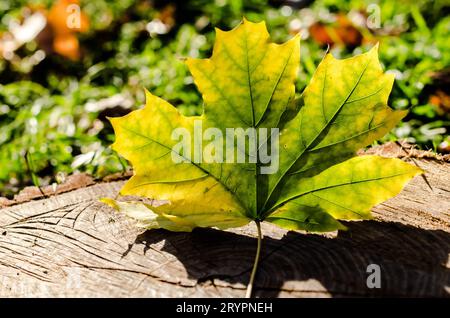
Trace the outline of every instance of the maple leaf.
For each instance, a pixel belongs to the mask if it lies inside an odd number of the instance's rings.
[[[409,179],[420,173],[420,169],[397,159],[390,159],[373,156],[354,156],[357,150],[368,145],[388,132],[406,115],[406,111],[393,111],[386,103],[393,84],[394,76],[383,72],[378,60],[377,45],[367,53],[343,60],[336,59],[330,54],[326,55],[300,99],[295,99],[295,84],[300,58],[300,40],[298,35],[281,45],[271,42],[264,22],[252,23],[245,19],[237,28],[227,32],[216,29],[216,40],[211,59],[187,59],[186,63],[204,100],[204,113],[200,116],[184,117],[169,103],[147,92],[145,107],[120,118],[111,118],[116,136],[113,148],[132,163],[135,173],[120,191],[121,195],[157,199],[162,205],[152,206],[138,200],[126,202],[104,198],[105,202],[136,220],[140,226],[147,228],[163,228],[174,231],[189,231],[196,227],[217,227],[222,229],[241,226],[255,220],[259,231],[258,256],[260,244],[260,222],[267,221],[287,229],[322,232],[346,229],[338,220],[369,219],[372,207],[398,194]],[[173,133],[182,127],[188,145],[195,145],[186,151],[178,149],[179,141]],[[262,149],[277,154],[275,169],[268,169],[268,161],[261,156]],[[247,138],[248,143],[242,148],[233,141],[239,138]],[[230,139],[226,133],[232,127],[239,131]],[[249,157],[245,162],[233,160],[241,154]],[[204,147],[197,139],[202,137],[211,142]],[[226,154],[226,160],[218,160]]]

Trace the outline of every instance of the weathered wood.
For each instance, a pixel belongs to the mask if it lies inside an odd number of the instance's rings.
[[[98,184],[48,198],[12,206],[0,210],[0,296],[56,297],[178,297],[243,296],[255,252],[255,229],[253,225],[229,231],[220,231],[212,229],[198,229],[191,233],[173,233],[161,230],[143,232],[135,228],[131,221],[97,201],[102,196],[114,197],[124,181]],[[375,220],[346,223],[350,231],[319,235],[288,232],[265,223],[262,258],[255,288],[256,296],[306,297],[317,296],[450,296],[450,164],[434,160],[416,159],[416,163],[426,170],[431,190],[420,176],[415,178],[399,196],[374,208]],[[381,289],[369,289],[366,284],[368,264],[378,264],[381,268]]]

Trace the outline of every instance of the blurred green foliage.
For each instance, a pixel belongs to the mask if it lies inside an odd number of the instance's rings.
[[[301,28],[303,36],[301,66],[297,88],[300,94],[327,50],[327,46],[316,42],[307,31],[308,24],[319,22],[328,23],[338,11],[350,17],[355,11],[369,16],[368,8],[373,1],[343,1],[331,0],[313,1],[205,0],[177,1],[81,0],[81,7],[90,20],[89,32],[78,35],[83,58],[75,62],[56,54],[48,54],[37,63],[30,63],[30,57],[42,50],[36,41],[31,41],[18,49],[14,60],[0,59],[0,195],[11,195],[38,176],[40,184],[59,182],[69,173],[84,171],[99,177],[122,170],[127,164],[108,148],[113,140],[112,128],[105,117],[122,115],[142,105],[144,101],[144,87],[178,107],[183,114],[192,115],[201,113],[202,100],[183,61],[185,57],[207,57],[211,52],[214,41],[214,27],[229,29],[237,25],[244,16],[253,21],[265,20],[275,41],[285,41]],[[378,1],[381,26],[376,30],[359,27],[361,34],[380,42],[380,58],[386,69],[394,72],[397,76],[389,104],[398,109],[410,109],[410,113],[404,122],[383,140],[405,138],[423,148],[437,150],[438,145],[448,140],[449,111],[429,102],[438,89],[448,95],[448,80],[450,56],[448,1]],[[48,9],[55,2],[50,0],[1,0],[0,5],[0,35],[7,32],[12,21],[23,19],[30,7],[40,5]],[[334,45],[330,51],[337,57],[346,57],[368,50],[375,41],[363,41],[359,46]],[[33,161],[31,172],[26,158]]]

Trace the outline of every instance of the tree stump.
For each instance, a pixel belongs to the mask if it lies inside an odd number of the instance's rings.
[[[131,221],[99,202],[100,197],[115,197],[124,181],[93,184],[46,198],[13,205],[0,210],[0,297],[243,297],[248,282],[256,247],[255,228],[253,224],[242,228],[225,231],[210,229],[197,229],[190,233],[174,233],[163,230],[144,231],[137,229]],[[391,144],[371,151],[382,155],[405,157],[426,170],[425,179],[420,175],[410,182],[400,195],[374,208],[374,220],[345,223],[349,231],[321,235],[287,231],[263,223],[264,239],[260,265],[255,284],[255,297],[446,297],[450,296],[450,164],[430,155],[408,153]],[[381,288],[368,288],[367,281],[370,274],[367,270],[370,263],[380,266]]]

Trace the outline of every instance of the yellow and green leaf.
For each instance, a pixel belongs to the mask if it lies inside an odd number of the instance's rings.
[[[327,53],[300,99],[295,100],[295,84],[300,58],[300,40],[297,35],[282,45],[271,42],[264,22],[254,23],[245,20],[232,31],[216,30],[216,40],[211,59],[187,59],[186,63],[204,100],[204,113],[200,116],[187,117],[180,114],[175,107],[148,92],[145,107],[120,118],[110,119],[117,136],[113,148],[130,162],[134,169],[134,175],[121,190],[122,195],[162,200],[165,204],[155,207],[139,202],[122,202],[109,199],[105,202],[134,219],[145,228],[164,228],[175,231],[189,231],[196,227],[217,227],[222,229],[241,226],[253,220],[267,221],[288,229],[322,232],[345,228],[337,220],[368,219],[372,207],[398,194],[406,183],[422,170],[396,159],[387,159],[374,156],[355,157],[356,151],[386,134],[407,114],[403,111],[394,111],[386,104],[393,84],[394,76],[384,73],[378,59],[377,45],[368,52],[348,59],[340,60]],[[273,174],[261,174],[261,162],[199,162],[194,159],[194,147],[183,158],[182,164],[173,161],[174,147],[177,143],[171,132],[180,127],[189,132],[189,144],[195,144],[195,122],[201,123],[203,129],[216,128],[225,135],[226,128],[279,128],[280,132],[278,149],[279,153],[279,169]],[[228,151],[248,153],[249,149],[231,149],[223,142],[223,153]],[[270,144],[270,135],[264,142]]]

